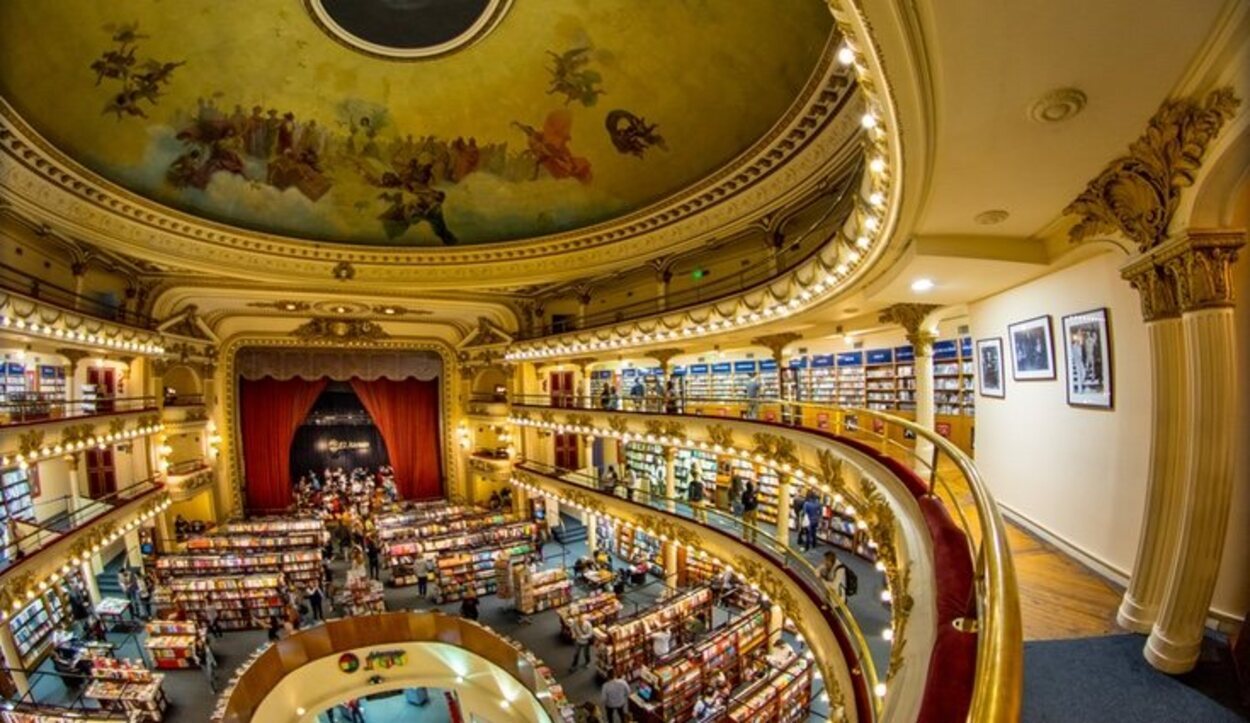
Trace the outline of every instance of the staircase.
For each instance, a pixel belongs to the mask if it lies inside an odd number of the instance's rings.
[[[587,533],[586,526],[580,521],[574,517],[566,514],[561,514],[562,529],[557,531],[556,541],[560,542],[567,545],[587,540]]]
[[[96,580],[100,596],[105,597],[126,598],[125,592],[121,587],[118,581],[118,573],[127,559],[124,552],[105,564],[102,572],[96,575]]]

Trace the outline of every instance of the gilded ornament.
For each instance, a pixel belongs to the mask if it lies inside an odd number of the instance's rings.
[[[766,433],[754,433],[753,438],[753,453],[779,464],[789,464],[797,466],[799,462],[796,445],[793,440],[777,435]]]
[[[569,414],[567,417],[567,424],[576,427],[582,427],[589,428],[593,427],[593,418],[587,414]]]
[[[19,440],[19,450],[22,455],[27,456],[38,452],[43,448],[46,435],[44,431],[38,430],[32,430],[20,435]]]
[[[615,433],[623,435],[628,432],[628,420],[624,417],[620,415],[613,415],[608,417],[608,422],[609,426]]]
[[[1139,294],[1143,320],[1147,322],[1179,316],[1180,310],[1173,281],[1155,261],[1153,257],[1143,256],[1122,270],[1122,275]]]
[[[1206,151],[1228,120],[1232,118],[1241,102],[1228,87],[1210,92],[1202,102],[1190,98],[1166,101],[1150,120],[1146,132],[1129,146],[1128,154],[1115,160],[1063,211],[1081,219],[1068,233],[1072,243],[1117,231],[1137,245],[1141,251],[1151,250],[1165,241],[1183,189],[1193,184]]]
[[[734,433],[732,429],[725,425],[716,424],[708,427],[706,431],[709,439],[712,443],[727,449],[735,447]]]
[[[939,307],[933,304],[909,303],[902,303],[890,306],[881,313],[879,317],[880,322],[898,324],[904,328],[908,341],[913,347],[918,355],[926,354],[936,338],[932,332],[921,327],[926,317]]]
[[[1245,243],[1244,230],[1233,232],[1192,234],[1160,248],[1155,260],[1172,281],[1178,307],[1185,312],[1210,308],[1231,307],[1235,302],[1232,268],[1240,249]]]
[[[375,322],[359,319],[339,319],[328,317],[314,317],[291,332],[292,336],[303,341],[343,342],[368,341],[390,338],[390,334]]]

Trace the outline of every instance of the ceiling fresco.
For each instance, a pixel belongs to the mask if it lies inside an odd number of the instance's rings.
[[[833,22],[822,0],[516,0],[493,29],[473,44],[435,58],[401,61],[370,56],[332,37],[314,20],[304,0],[253,0],[238,4],[205,0],[5,0],[0,5],[0,94],[50,142],[94,171],[154,201],[224,224],[312,240],[389,246],[435,246],[513,241],[570,231],[630,213],[706,178],[758,141],[785,115],[820,62]],[[362,0],[362,4],[436,12],[440,0]]]

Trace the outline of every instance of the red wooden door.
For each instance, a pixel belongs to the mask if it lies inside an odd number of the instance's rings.
[[[115,369],[91,366],[87,371],[87,383],[95,386],[98,400],[96,406],[97,412],[102,413],[112,412],[114,408],[113,398],[116,392],[116,382]]]
[[[578,435],[571,433],[559,433],[554,435],[555,455],[555,465],[561,469],[575,470],[581,468],[578,441]]]
[[[576,394],[573,372],[569,371],[551,373],[549,379],[549,387],[551,398],[551,405],[557,407],[575,407],[574,398]]]
[[[89,496],[94,499],[98,499],[116,491],[116,474],[113,448],[110,446],[103,449],[94,448],[86,450],[86,464],[89,487]]]

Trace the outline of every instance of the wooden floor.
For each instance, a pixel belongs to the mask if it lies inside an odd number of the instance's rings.
[[[1007,520],[1007,533],[1018,580],[1025,640],[1064,639],[1097,636],[1123,631],[1116,623],[1115,617],[1123,591],[1058,549]],[[948,502],[953,495],[972,527],[976,528],[975,508],[966,486],[952,468],[939,467],[950,491],[940,490],[938,495]]]

